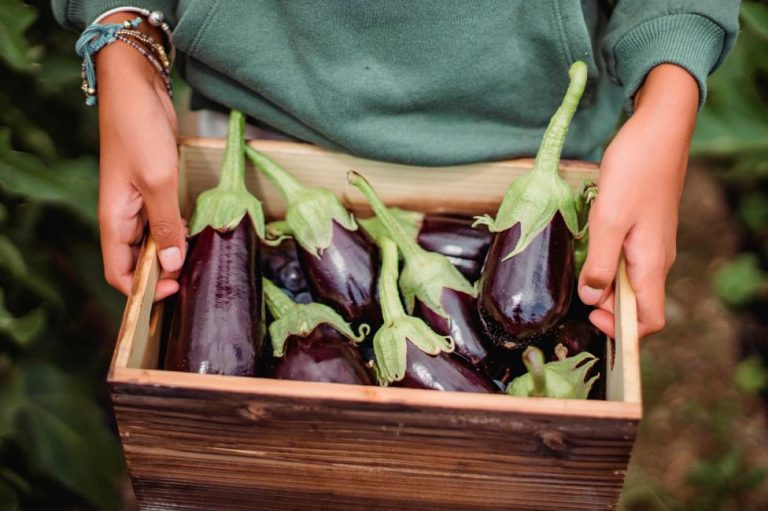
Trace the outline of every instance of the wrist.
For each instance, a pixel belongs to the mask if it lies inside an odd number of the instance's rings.
[[[672,64],[662,64],[653,68],[648,74],[643,84],[635,95],[635,115],[650,116],[656,119],[657,126],[661,129],[677,131],[690,137],[695,127],[699,101],[699,86],[695,79],[685,68]]]

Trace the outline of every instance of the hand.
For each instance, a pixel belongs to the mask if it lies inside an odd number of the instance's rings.
[[[596,307],[589,317],[595,326],[610,336],[614,336],[614,292],[611,284],[616,274],[622,248],[627,262],[628,277],[637,297],[638,333],[642,337],[662,329],[665,323],[665,282],[667,274],[676,256],[676,238],[678,207],[683,187],[691,137],[694,129],[699,98],[698,84],[686,70],[671,64],[663,64],[651,70],[635,99],[635,113],[621,128],[607,149],[602,162],[598,196],[590,212],[588,255],[579,279],[579,294],[583,302]]]
[[[176,141],[176,117],[171,100],[158,73],[141,54],[129,46],[118,41],[100,50],[96,59],[100,139],[100,171],[98,215],[106,281],[127,296],[131,289],[135,265],[146,222],[158,247],[158,256],[162,271],[155,292],[156,301],[164,298],[178,291],[177,277],[186,253],[185,228],[180,215],[177,191],[178,175],[178,159]],[[136,14],[120,13],[107,18],[103,23],[117,23],[134,18]],[[144,23],[139,27],[146,31],[155,30]],[[158,33],[150,33],[159,39]]]

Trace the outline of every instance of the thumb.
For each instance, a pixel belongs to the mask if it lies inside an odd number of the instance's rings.
[[[182,222],[176,188],[175,178],[172,183],[166,183],[166,186],[144,188],[144,199],[150,232],[158,247],[158,258],[163,271],[171,273],[179,271],[183,265],[185,244],[185,230]]]
[[[628,229],[616,223],[615,219],[607,219],[599,214],[597,209],[593,208],[590,217],[589,239],[587,257],[579,278],[579,296],[586,305],[594,305],[598,304],[613,280],[617,271],[620,254]]]

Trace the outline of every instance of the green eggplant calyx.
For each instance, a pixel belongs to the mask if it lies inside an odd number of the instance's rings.
[[[520,236],[515,247],[503,260],[506,260],[523,251],[531,242],[549,223],[558,211],[569,229],[575,236],[579,231],[575,197],[570,187],[561,177],[558,172],[560,158],[570,124],[586,85],[587,77],[587,65],[579,60],[573,64],[569,71],[570,83],[562,103],[551,119],[545,132],[532,170],[512,183],[507,190],[495,219],[487,215],[476,218],[475,225],[485,224],[491,232],[499,232],[507,230],[516,224],[520,224]]]
[[[265,239],[265,222],[261,202],[247,190],[245,185],[244,134],[244,117],[241,112],[233,110],[230,114],[227,139],[222,166],[220,180],[217,186],[202,193],[198,196],[194,213],[190,221],[189,229],[190,235],[194,236],[209,226],[219,231],[232,231],[238,226],[246,214],[250,217],[253,226],[260,239]]]
[[[575,204],[578,224],[578,233],[575,235],[576,239],[580,239],[586,236],[588,229],[588,220],[591,207],[597,197],[598,189],[597,184],[592,180],[586,180],[582,182],[581,190],[577,196]]]
[[[403,309],[397,288],[398,270],[397,248],[394,242],[383,235],[379,240],[382,262],[379,280],[379,292],[384,322],[374,336],[373,343],[376,362],[374,366],[377,379],[382,386],[404,379],[407,363],[407,347],[406,342],[410,342],[426,353],[436,355],[442,351],[453,351],[454,344],[452,338],[438,335],[420,319],[407,315]]]
[[[359,343],[370,333],[370,326],[366,324],[361,324],[356,335],[349,323],[344,320],[341,316],[328,306],[319,303],[299,304],[294,302],[280,289],[267,279],[263,279],[263,286],[266,304],[275,320],[269,325],[269,332],[273,347],[273,353],[275,357],[282,357],[285,353],[285,343],[290,336],[305,337],[309,335],[319,326],[323,324],[329,325],[352,342]]]
[[[404,260],[404,268],[399,280],[400,288],[404,296],[408,313],[413,313],[416,297],[442,317],[449,318],[441,303],[441,296],[444,288],[453,289],[475,297],[477,291],[446,257],[441,254],[426,251],[417,244],[414,236],[409,236],[408,231],[396,217],[389,211],[365,178],[352,170],[348,174],[348,181],[363,193],[388,236],[397,245]]]
[[[417,239],[421,224],[424,217],[423,213],[401,209],[396,207],[392,207],[387,209],[391,214],[401,225],[411,239],[415,240]],[[387,231],[382,222],[376,215],[370,218],[362,219],[358,218],[357,220],[364,232],[377,244],[380,237],[388,235]]]
[[[352,214],[348,212],[333,192],[325,188],[308,186],[301,183],[271,159],[250,146],[246,146],[245,153],[252,162],[282,193],[287,204],[284,222],[297,243],[306,251],[318,257],[331,245],[334,222],[351,232],[357,230],[357,225]]]
[[[269,246],[278,246],[285,240],[293,238],[293,236],[289,226],[283,219],[278,221],[274,221],[266,224],[266,239],[262,241]]]
[[[588,352],[583,352],[575,356],[565,358],[545,364],[543,354],[539,348],[529,346],[522,355],[524,364],[529,372],[514,379],[508,386],[506,392],[510,395],[520,397],[546,397],[566,399],[586,399],[593,385],[600,377],[599,373],[586,380],[587,376],[592,368],[598,361],[597,357]]]

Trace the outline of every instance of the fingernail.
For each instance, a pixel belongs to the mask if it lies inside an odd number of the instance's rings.
[[[170,247],[160,251],[158,255],[162,268],[166,271],[173,272],[179,270],[181,267],[182,262],[181,257],[181,253],[178,247]]]
[[[598,302],[603,294],[603,290],[584,285],[580,290],[580,296],[583,302],[588,305],[592,305]]]

